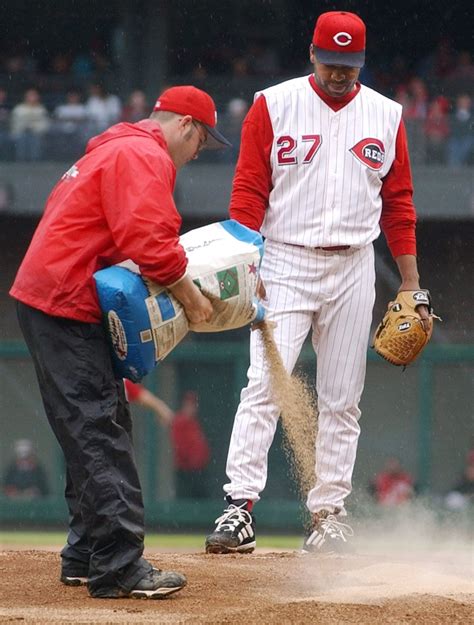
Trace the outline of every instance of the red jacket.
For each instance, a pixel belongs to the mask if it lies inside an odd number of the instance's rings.
[[[380,473],[376,478],[375,483],[375,488],[377,501],[382,504],[393,505],[399,504],[409,500],[414,496],[414,480],[408,473],[401,471],[397,473],[385,472]]]
[[[160,127],[152,120],[144,120],[135,124],[118,124],[90,140],[85,154],[59,181],[48,198],[45,211],[19,270],[10,294],[24,303],[50,314],[86,322],[101,322],[101,315],[93,277],[95,271],[131,258],[140,268],[142,273],[160,284],[171,285],[185,274],[187,261],[184,250],[179,243],[179,231],[182,221],[172,197],[176,176],[176,170],[170,156]]]
[[[171,429],[171,436],[174,448],[174,460],[176,469],[184,471],[203,470],[207,465],[210,458],[210,451],[209,446],[198,420],[183,413],[178,412],[173,419]]]

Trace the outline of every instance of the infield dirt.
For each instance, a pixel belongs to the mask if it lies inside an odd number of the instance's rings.
[[[425,625],[468,623],[472,617],[474,605],[472,593],[472,559],[466,551],[439,553],[428,561],[421,555],[408,550],[388,558],[376,552],[341,556],[304,556],[297,552],[266,553],[260,550],[251,555],[207,555],[200,553],[174,554],[149,551],[145,554],[156,567],[183,571],[188,576],[188,587],[163,601],[130,600],[98,600],[89,598],[85,588],[67,588],[58,582],[60,554],[56,551],[0,551],[0,623],[125,624],[155,623],[178,624],[233,624],[251,622],[257,624],[385,624],[405,623]]]

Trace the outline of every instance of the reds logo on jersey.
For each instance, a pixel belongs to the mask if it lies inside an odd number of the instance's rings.
[[[358,160],[371,169],[378,170],[382,167],[385,159],[385,150],[384,145],[380,140],[373,138],[367,138],[360,141],[354,146],[350,150],[352,153]]]

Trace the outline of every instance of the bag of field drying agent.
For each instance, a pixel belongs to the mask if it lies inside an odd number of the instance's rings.
[[[187,272],[201,290],[211,301],[214,310],[211,321],[199,324],[189,324],[182,305],[167,289],[140,275],[137,265],[130,261],[98,271],[94,276],[105,325],[112,349],[112,356],[116,375],[138,381],[151,370],[182,340],[189,330],[197,332],[218,332],[238,328],[250,323],[264,320],[264,309],[255,297],[258,270],[263,252],[263,241],[260,234],[231,219],[195,229],[181,236],[180,241],[184,248],[188,259]]]

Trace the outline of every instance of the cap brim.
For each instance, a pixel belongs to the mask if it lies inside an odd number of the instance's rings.
[[[340,52],[327,50],[316,47],[314,49],[317,61],[326,65],[339,65],[351,67],[362,68],[365,62],[365,50],[357,52]]]
[[[205,124],[202,125],[207,129],[208,135],[206,145],[206,149],[220,149],[226,147],[232,147],[232,144],[215,128],[209,126]]]

